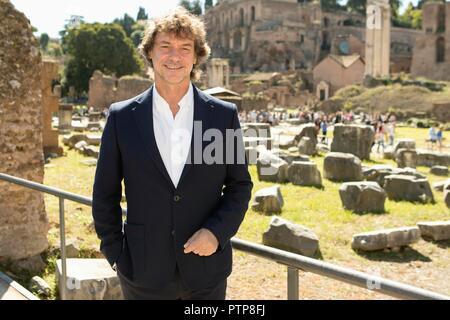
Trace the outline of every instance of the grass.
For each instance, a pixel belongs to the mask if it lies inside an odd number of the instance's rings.
[[[320,252],[316,258],[337,264],[351,267],[363,271],[375,266],[383,269],[389,277],[410,282],[417,281],[421,285],[450,295],[450,289],[441,278],[450,276],[449,264],[450,260],[450,242],[435,243],[422,240],[402,252],[379,252],[364,254],[353,251],[350,246],[353,234],[377,229],[404,226],[414,226],[418,221],[441,220],[450,220],[450,214],[444,203],[442,193],[434,191],[436,204],[418,204],[403,202],[386,201],[386,214],[355,214],[342,208],[338,192],[340,184],[323,179],[324,189],[296,186],[289,183],[280,185],[285,204],[281,216],[284,218],[312,229],[318,235],[320,242]],[[86,196],[91,197],[95,171],[95,167],[89,167],[80,163],[85,157],[73,150],[69,150],[64,146],[66,156],[52,160],[45,170],[44,184]],[[100,242],[90,226],[92,221],[91,208],[69,201],[65,201],[66,223],[67,238],[75,238],[79,240],[81,247],[80,257],[92,257]],[[271,217],[249,209],[236,237],[258,243],[262,243],[262,233],[268,229]],[[52,246],[59,242],[59,221],[58,198],[46,194],[45,199],[46,208],[51,228],[48,237]],[[56,298],[55,264],[57,256],[48,254],[45,258],[48,265],[46,269],[41,275],[53,288],[51,299]],[[398,128],[396,136],[416,139],[420,148],[427,135],[427,129]],[[420,277],[411,277],[409,263],[419,263],[433,281],[422,284]],[[272,185],[257,179],[256,167],[251,165],[250,171],[254,184],[253,193],[262,188]],[[444,178],[429,174],[429,168],[419,167],[419,171],[428,175],[431,184]],[[371,161],[365,161],[366,166],[378,163],[395,165],[393,161],[376,158]],[[321,172],[323,167],[323,155],[312,158]],[[32,274],[16,280],[28,288]],[[3,264],[3,268],[17,275],[22,276],[21,272]],[[247,257],[244,253],[236,252],[238,260]],[[285,274],[272,273],[270,277],[285,277]],[[446,274],[442,274],[442,270],[447,270]]]
[[[319,236],[321,253],[324,260],[343,261],[359,260],[363,263],[368,261],[360,255],[352,250],[350,246],[352,235],[356,233],[391,227],[413,226],[420,221],[449,219],[450,215],[443,201],[441,193],[435,193],[437,204],[418,204],[401,201],[397,202],[386,200],[386,213],[380,214],[354,214],[350,211],[343,209],[341,203],[338,192],[340,184],[323,179],[324,189],[296,186],[289,183],[280,185],[285,203],[281,216],[289,220],[312,229]],[[250,209],[238,233],[238,237],[255,242],[261,242],[261,234],[268,228],[271,217],[262,215]],[[270,186],[270,183],[258,181],[256,177],[256,166],[251,166],[250,170],[253,178],[254,186],[253,193],[262,188]],[[317,163],[319,169],[323,168],[323,157],[316,157],[312,160]],[[442,180],[442,177],[429,175],[430,183]],[[419,167],[420,172],[428,174],[429,168]],[[376,163],[392,164],[392,161],[380,160]],[[365,162],[366,166],[372,164],[373,162]]]

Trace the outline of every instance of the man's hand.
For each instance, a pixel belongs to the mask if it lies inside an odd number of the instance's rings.
[[[184,244],[184,253],[186,254],[192,252],[200,256],[209,256],[216,252],[218,247],[219,243],[217,239],[213,233],[207,229],[203,228],[194,233],[195,234]]]

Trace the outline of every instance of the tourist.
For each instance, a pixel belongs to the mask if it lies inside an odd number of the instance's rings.
[[[439,125],[438,128],[436,135],[439,151],[440,152],[442,152],[442,147],[443,133],[443,129],[442,125]]]
[[[376,128],[375,135],[375,139],[377,146],[377,153],[380,153],[380,146],[382,150],[384,153],[384,125],[382,121],[379,121]]]
[[[395,124],[393,122],[389,121],[386,126],[386,129],[389,141],[389,145],[392,146],[393,146],[395,137]]]
[[[322,132],[322,138],[321,142],[324,143],[328,142],[327,141],[327,135],[328,125],[326,116],[323,116],[322,121],[320,123],[320,129]]]
[[[434,150],[435,144],[436,146],[437,138],[437,124],[433,125],[429,128],[429,138],[430,146],[431,150]]]

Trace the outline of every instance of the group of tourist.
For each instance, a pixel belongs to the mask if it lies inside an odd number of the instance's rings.
[[[385,147],[386,145],[393,146],[395,137],[396,119],[395,115],[392,113],[388,113],[384,114],[380,113],[375,113],[377,114],[366,116],[365,123],[374,127],[375,134],[374,145],[377,145],[376,149],[377,153],[384,152]]]
[[[376,153],[383,153],[386,147],[394,145],[397,120],[395,114],[390,112],[384,113],[363,113],[365,112],[356,113],[352,111],[340,111],[333,113],[327,114],[322,111],[311,111],[302,107],[300,107],[294,111],[259,111],[253,110],[240,112],[239,116],[240,122],[245,122],[268,123],[273,126],[278,125],[280,121],[284,121],[290,119],[297,119],[301,123],[315,123],[319,138],[322,143],[327,143],[327,135],[330,126],[340,123],[346,124],[357,123],[369,125],[373,126],[375,137],[373,144],[376,148]],[[443,129],[441,125],[436,124],[429,128],[427,141],[431,150],[437,150],[442,151],[443,143]]]

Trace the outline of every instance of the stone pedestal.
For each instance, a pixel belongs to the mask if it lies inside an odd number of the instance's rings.
[[[118,277],[109,264],[106,259],[66,259],[67,267],[66,296],[66,300],[122,300],[123,296]],[[56,275],[59,291],[62,292],[64,283],[61,281],[62,277],[61,259],[57,261]]]
[[[59,132],[65,134],[70,132],[72,128],[72,120],[73,104],[59,104]]]
[[[60,156],[63,154],[63,149],[58,146],[58,130],[52,128],[52,118],[53,114],[58,112],[59,108],[59,100],[60,96],[57,95],[58,91],[54,92],[52,84],[58,77],[58,70],[59,66],[57,62],[45,60],[42,65],[41,83],[42,97],[42,105],[44,110],[43,117],[43,143],[44,153],[46,157],[51,153],[55,153]]]

